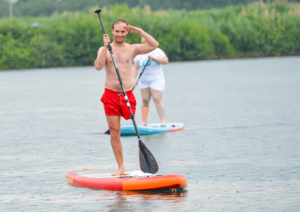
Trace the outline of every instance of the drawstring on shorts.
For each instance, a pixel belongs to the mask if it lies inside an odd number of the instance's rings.
[[[121,106],[122,108],[122,98],[121,95],[122,97],[123,93],[118,93],[119,97],[120,96],[120,100]]]

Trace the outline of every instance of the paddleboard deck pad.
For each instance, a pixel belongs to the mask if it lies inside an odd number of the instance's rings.
[[[182,123],[166,123],[166,126],[161,127],[161,123],[157,123],[155,124],[149,124],[146,126],[140,126],[142,125],[137,126],[139,131],[140,135],[149,135],[153,134],[171,132],[178,131],[184,129],[184,124]],[[136,135],[136,131],[135,130],[134,125],[125,125],[121,126],[121,136],[134,135]],[[108,131],[105,132],[105,134],[110,134],[108,129]]]
[[[68,173],[66,177],[67,181],[74,186],[85,187],[93,189],[117,190],[140,191],[149,191],[170,190],[174,191],[175,190],[183,189],[187,187],[187,180],[182,176],[177,174],[161,175],[152,175],[152,174],[141,176],[131,176],[130,174],[126,174],[121,176],[111,176],[111,173],[104,173],[100,170],[91,170],[83,169],[85,170],[73,171]]]

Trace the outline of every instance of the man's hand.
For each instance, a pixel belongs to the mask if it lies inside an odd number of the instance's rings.
[[[108,45],[109,42],[110,44],[110,40],[108,35],[106,34],[104,34],[103,37],[103,42],[105,47],[109,46]]]
[[[151,56],[153,55],[148,55],[148,58],[152,60],[155,60],[155,57]]]
[[[131,31],[131,33],[138,34],[140,34],[142,31],[142,29],[129,25],[125,26],[124,28]]]

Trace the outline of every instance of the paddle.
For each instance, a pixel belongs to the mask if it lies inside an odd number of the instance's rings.
[[[142,75],[150,60],[149,58],[148,60],[142,71],[139,76],[137,80],[135,85],[132,90],[133,91],[136,86],[138,83],[138,82]]]
[[[148,60],[142,71],[139,76],[137,81],[136,82],[135,87],[133,87],[132,92],[136,86],[137,85],[139,80],[142,75],[150,60],[149,58]],[[105,134],[110,134],[110,130],[108,128],[108,130],[103,133]]]
[[[150,173],[154,174],[158,172],[159,168],[158,164],[154,156],[151,152],[142,141],[136,124],[134,116],[131,110],[131,109],[123,83],[116,63],[110,43],[108,43],[108,49],[110,52],[114,66],[115,66],[116,71],[122,90],[125,99],[129,110],[130,110],[130,116],[134,125],[139,142],[139,156],[140,168],[143,172]],[[99,9],[94,12],[98,14],[98,15],[104,34],[107,34],[100,14],[101,10],[102,9]]]

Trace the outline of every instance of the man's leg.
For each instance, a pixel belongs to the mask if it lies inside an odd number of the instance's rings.
[[[163,91],[159,91],[151,89],[150,88],[151,95],[155,104],[157,112],[159,116],[162,123],[165,123],[165,108],[163,103],[162,100]]]
[[[106,116],[107,121],[109,128],[111,136],[111,143],[114,153],[116,160],[118,164],[118,169],[114,174],[113,172],[112,176],[123,175],[125,172],[123,160],[123,156],[122,145],[120,138],[120,130],[121,132],[120,125],[120,116]]]
[[[144,88],[146,89],[141,89],[141,94],[143,102],[141,110],[142,112],[142,116],[143,124],[146,124],[147,122],[147,118],[149,110],[149,102],[151,98],[150,89],[151,88]]]

